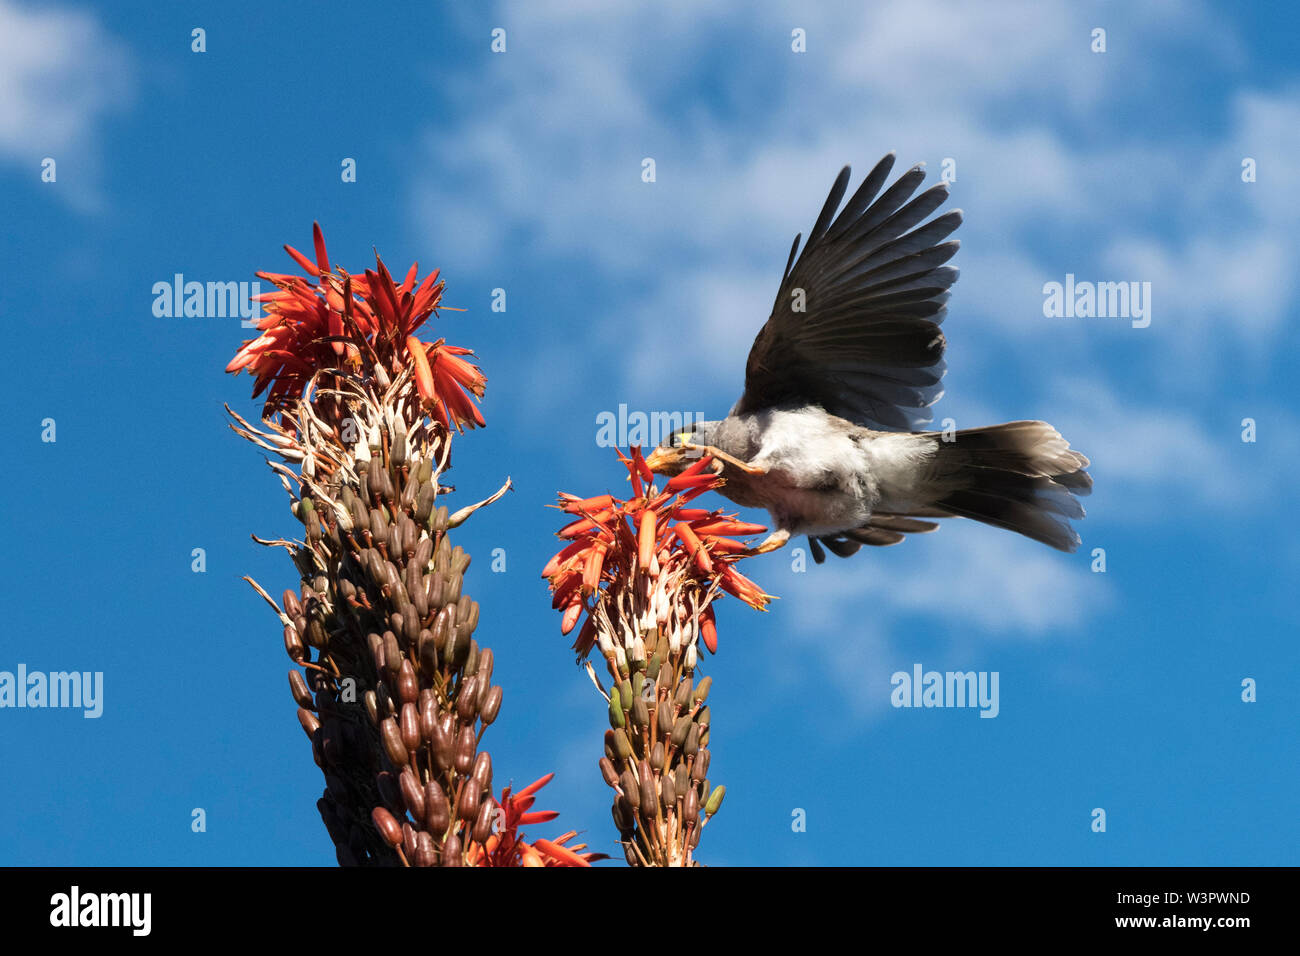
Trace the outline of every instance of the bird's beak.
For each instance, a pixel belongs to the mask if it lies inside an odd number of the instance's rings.
[[[665,473],[669,467],[681,461],[684,456],[682,451],[678,449],[665,448],[656,446],[646,460],[646,465],[651,471],[657,474]]]

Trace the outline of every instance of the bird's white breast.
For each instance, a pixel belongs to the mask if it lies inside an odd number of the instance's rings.
[[[920,499],[918,486],[936,449],[934,438],[911,434],[877,432],[855,426],[816,407],[784,410],[767,410],[744,417],[754,444],[749,460],[766,472],[753,480],[732,472],[727,494],[739,503],[768,508],[778,525],[794,533],[832,533],[865,526],[874,511],[907,514],[910,504]]]
[[[839,419],[828,415],[821,409],[815,407],[793,410],[770,410],[755,415],[762,441],[753,462],[767,473],[749,486],[764,500],[753,502],[769,509],[779,525],[798,534],[835,531],[865,525],[877,495],[866,453],[855,437],[864,432]]]

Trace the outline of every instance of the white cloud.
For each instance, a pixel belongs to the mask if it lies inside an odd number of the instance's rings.
[[[1274,334],[1287,312],[1294,308],[1294,253],[1288,238],[1260,223],[1248,228],[1234,227],[1229,235],[1208,232],[1191,236],[1183,243],[1162,241],[1148,237],[1124,237],[1117,239],[1104,256],[1108,276],[1118,280],[1133,279],[1152,282],[1152,322],[1169,327],[1171,344],[1192,359],[1203,350],[1207,338],[1237,342],[1246,353],[1263,354],[1276,344]]]
[[[862,608],[872,608],[872,618],[914,613],[993,636],[1036,638],[1058,631],[1075,630],[1096,606],[1099,590],[1082,555],[1062,555],[1043,548],[1042,544],[970,521],[956,519],[942,521],[938,532],[912,537],[891,549],[864,549],[854,560],[832,561],[803,575],[793,575],[788,591],[801,607],[829,605],[831,596],[855,595]]]
[[[1133,278],[1152,282],[1154,305],[1153,328],[1163,335],[1162,345],[1173,355],[1164,365],[1165,374],[1191,366],[1233,362],[1236,374],[1260,375],[1276,353],[1277,336],[1295,310],[1296,283],[1292,235],[1300,192],[1300,87],[1294,86],[1273,92],[1241,91],[1232,99],[1224,137],[1180,158],[1178,170],[1152,180],[1150,207],[1160,213],[1151,226],[1166,232],[1171,224],[1181,233],[1175,240],[1134,229],[1116,231],[1101,260],[1114,279]],[[1257,182],[1242,181],[1242,161],[1248,157],[1256,162]]]
[[[940,108],[951,102],[1007,97],[1022,100],[1025,94],[1024,77],[1037,76],[1043,80],[1030,93],[1074,97],[1086,102],[1096,96],[1100,74],[1076,71],[1067,83],[1056,66],[1066,56],[1080,63],[1087,58],[1089,31],[1084,20],[1068,7],[1018,0],[993,4],[964,4],[938,0],[913,0],[858,7],[846,20],[844,8],[829,7],[822,10],[815,41],[833,47],[836,75],[890,102],[911,104],[926,99]],[[953,75],[964,77],[960,88],[953,89]]]
[[[1130,522],[1236,520],[1245,512],[1269,512],[1277,507],[1277,491],[1287,481],[1300,457],[1300,430],[1291,412],[1243,395],[1237,407],[1219,407],[1207,418],[1178,407],[1124,398],[1094,381],[1072,380],[1059,383],[1053,393],[1054,423],[1073,445],[1090,457],[1097,490],[1089,507],[1109,521]],[[1253,444],[1241,441],[1241,419],[1254,417],[1265,435]]]
[[[782,639],[792,637],[817,656],[817,672],[831,674],[844,695],[863,716],[886,709],[890,674],[925,656],[927,665],[965,666],[998,640],[1057,641],[1076,638],[1093,619],[1103,616],[1114,606],[1114,591],[1104,575],[1091,574],[1085,555],[1064,556],[1047,550],[1035,542],[968,521],[952,520],[930,535],[912,537],[891,549],[867,549],[844,561],[828,556],[826,564],[778,581],[772,571],[755,570],[765,586],[779,590],[790,607],[800,608]]]
[[[1261,220],[1273,224],[1294,227],[1296,209],[1300,207],[1300,86],[1294,86],[1275,92],[1244,91],[1234,101],[1234,133],[1222,159],[1233,172],[1240,173],[1242,160],[1248,157],[1256,159],[1258,179],[1254,184],[1236,183]]]
[[[665,380],[691,384],[691,397],[712,404],[719,418],[742,393],[747,351],[772,305],[771,271],[723,271],[687,273],[677,281],[660,285],[657,296],[627,315],[638,339],[635,347],[629,350],[627,389],[632,395],[661,387]]]
[[[34,181],[39,177],[43,158],[52,157],[58,165],[57,194],[78,206],[91,207],[97,200],[92,186],[97,164],[95,148],[98,127],[109,113],[122,109],[132,92],[131,61],[123,45],[108,33],[93,14],[71,9],[35,9],[6,0],[0,0],[0,113],[0,156],[26,167]]]

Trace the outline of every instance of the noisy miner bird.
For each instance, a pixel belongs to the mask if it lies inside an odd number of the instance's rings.
[[[768,509],[776,530],[755,551],[781,548],[792,535],[807,534],[816,563],[826,559],[821,544],[840,557],[851,556],[863,545],[891,546],[910,534],[938,529],[932,518],[965,517],[1021,534],[1063,551],[1075,551],[1080,540],[1068,520],[1085,516],[1076,496],[1090,493],[1089,462],[1044,421],[1023,421],[949,432],[917,431],[932,418],[927,410],[942,396],[945,338],[939,327],[958,270],[946,264],[960,244],[946,239],[961,223],[958,209],[921,223],[948,198],[947,184],[938,184],[911,199],[926,174],[918,164],[880,192],[896,160],[892,152],[877,164],[836,217],[851,171],[842,169],[797,261],[800,237],[796,236],[772,312],[749,351],[743,395],[724,420],[699,422],[666,438],[646,460],[652,472],[675,476],[705,453],[727,481],[719,491],[738,505]]]

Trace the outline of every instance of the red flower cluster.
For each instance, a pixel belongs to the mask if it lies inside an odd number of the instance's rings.
[[[638,446],[633,446],[630,457],[619,454],[629,472],[634,498],[624,501],[607,494],[585,499],[565,493],[560,496],[560,509],[578,518],[558,532],[559,537],[573,541],[554,556],[542,571],[554,594],[553,607],[562,610],[562,633],[569,634],[586,608],[588,618],[573,647],[583,655],[595,644],[596,620],[590,613],[604,583],[614,588],[627,587],[637,573],[655,579],[670,575],[676,589],[691,581],[706,591],[715,585],[757,609],[763,610],[772,597],[734,568],[735,563],[749,554],[748,545],[729,536],[760,534],[768,529],[716,511],[684,507],[694,498],[721,485],[724,480],[709,469],[712,459],[706,455],[668,482],[661,492],[652,483],[654,478]],[[700,617],[700,635],[709,651],[716,652],[717,633],[711,604]]]
[[[480,369],[460,357],[472,353],[469,349],[446,345],[442,339],[426,344],[413,334],[438,310],[444,286],[435,270],[416,286],[418,263],[412,265],[401,284],[396,284],[377,255],[375,269],[358,276],[331,267],[320,227],[313,224],[315,262],[287,244],[285,250],[307,273],[307,277],[258,271],[257,276],[272,283],[280,290],[258,296],[267,314],[257,324],[263,335],[245,342],[225,371],[237,373],[246,368],[256,377],[254,399],[269,387],[267,410],[299,397],[312,376],[322,369],[345,368],[358,371],[382,366],[386,373],[398,374],[409,365],[423,404],[432,417],[448,428],[483,426],[485,421],[469,394],[482,398],[486,381]]]
[[[585,850],[586,844],[564,845],[577,836],[577,831],[570,831],[553,841],[539,838],[529,843],[519,837],[518,827],[547,822],[559,816],[557,811],[531,811],[536,793],[554,777],[552,772],[512,796],[508,786],[503,790],[499,805],[504,812],[504,819],[499,831],[487,839],[485,847],[474,843],[467,852],[467,862],[474,866],[571,866],[586,867],[596,860],[606,859],[608,855]]]

